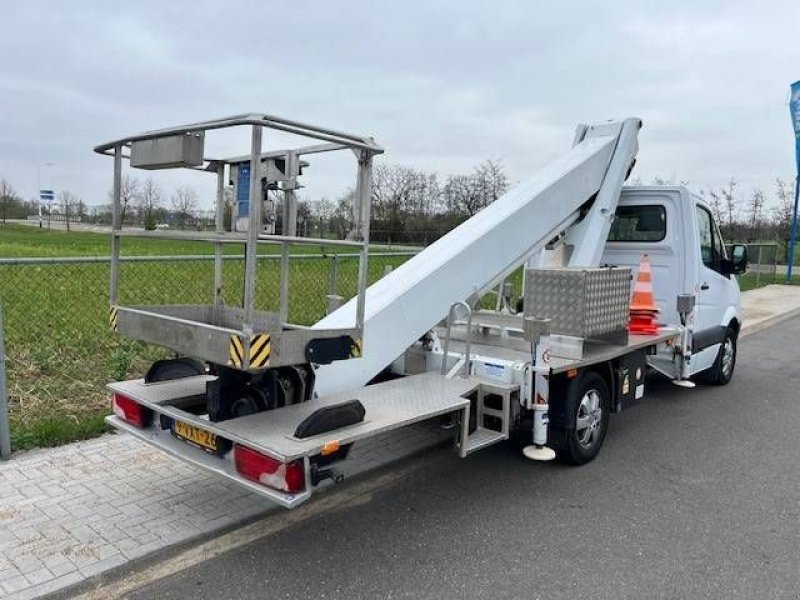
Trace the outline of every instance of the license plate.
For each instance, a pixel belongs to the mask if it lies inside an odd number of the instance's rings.
[[[217,435],[200,428],[181,421],[175,420],[172,427],[172,433],[178,438],[198,446],[207,451],[214,453],[218,453],[221,449],[218,441]]]

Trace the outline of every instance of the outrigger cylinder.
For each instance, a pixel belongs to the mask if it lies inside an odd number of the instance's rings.
[[[534,361],[532,366],[534,383],[533,390],[533,409],[534,413],[533,436],[533,445],[527,446],[523,449],[523,454],[531,460],[544,461],[554,460],[555,456],[555,451],[547,446],[549,414],[549,367],[550,347],[549,339],[550,331],[550,319],[534,318],[525,318],[525,328],[532,345],[532,354]]]

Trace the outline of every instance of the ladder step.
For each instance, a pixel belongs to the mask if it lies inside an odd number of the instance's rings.
[[[468,454],[483,448],[494,444],[504,440],[507,437],[501,432],[478,427],[473,433],[468,436],[466,444],[465,453]]]
[[[505,414],[500,410],[483,407],[481,412],[485,415],[496,417],[504,420]]]

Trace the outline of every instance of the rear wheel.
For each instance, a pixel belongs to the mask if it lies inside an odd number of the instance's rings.
[[[562,461],[574,465],[582,465],[594,459],[599,452],[605,438],[608,427],[610,408],[610,395],[604,379],[595,372],[588,371],[583,374],[579,383],[571,388],[569,395],[569,403],[574,413],[575,428],[554,431],[554,437],[558,442],[557,454]]]

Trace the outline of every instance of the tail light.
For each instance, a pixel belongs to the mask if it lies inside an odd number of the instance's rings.
[[[245,478],[269,487],[288,493],[296,493],[302,491],[305,487],[305,472],[302,460],[296,460],[288,463],[284,463],[249,448],[236,444],[234,448],[234,461],[237,472]]]
[[[150,425],[152,418],[152,411],[134,401],[128,397],[115,392],[112,396],[112,409],[115,415],[127,422],[141,428],[145,427]]]

